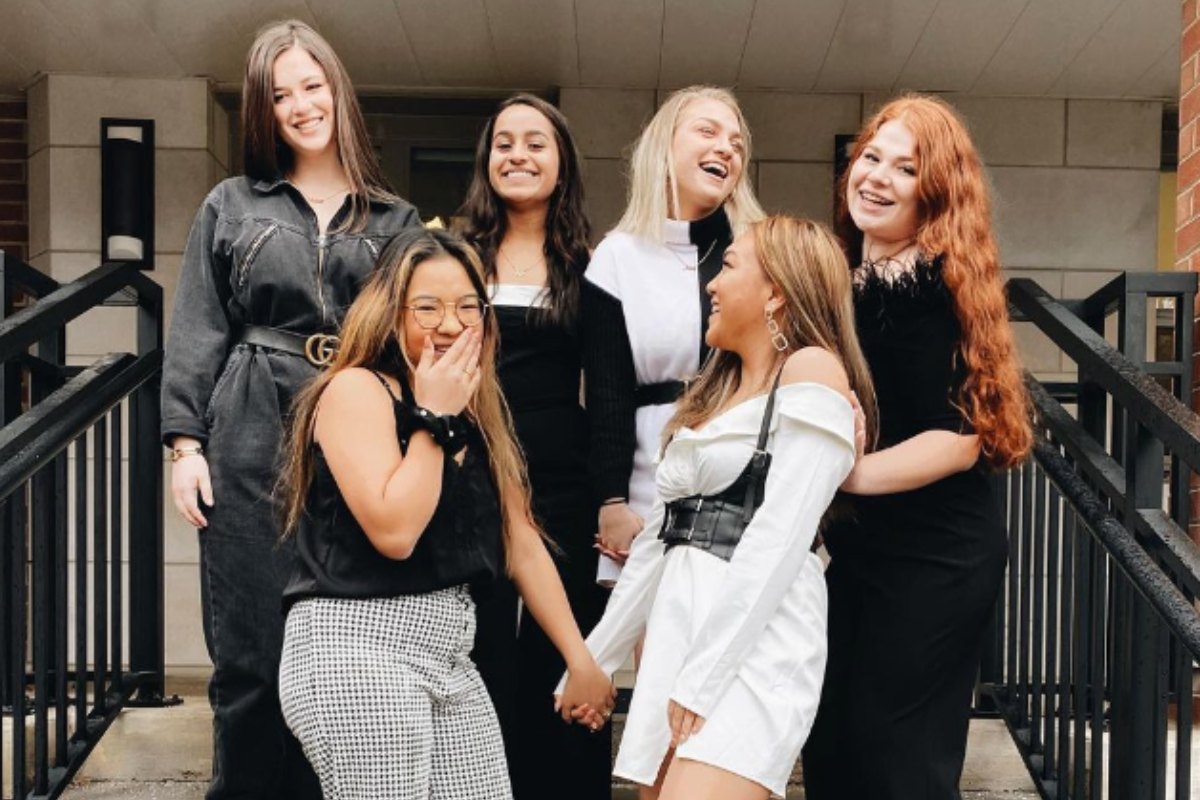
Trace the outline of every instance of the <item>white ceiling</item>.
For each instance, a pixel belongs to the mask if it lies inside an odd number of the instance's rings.
[[[1181,5],[1174,0],[0,0],[0,93],[17,92],[43,71],[170,77],[208,76],[229,87],[239,83],[244,55],[258,25],[293,16],[317,26],[343,58],[360,91],[542,89],[565,86],[672,88],[696,82],[810,92],[921,90],[1034,96],[1178,98]]]

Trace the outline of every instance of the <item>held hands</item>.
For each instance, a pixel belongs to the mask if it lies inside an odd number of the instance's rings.
[[[471,328],[461,333],[448,350],[438,360],[430,335],[426,337],[420,360],[416,368],[414,378],[414,396],[419,405],[438,415],[458,415],[464,410],[480,384],[479,360],[482,346],[482,333]]]
[[[599,529],[597,549],[604,555],[623,565],[628,557],[633,540],[641,531],[645,524],[643,519],[629,508],[628,503],[620,502],[602,506],[599,513]]]
[[[589,663],[583,666],[568,670],[568,679],[562,695],[556,695],[554,707],[565,722],[575,721],[586,726],[594,732],[601,730],[610,718],[615,705],[616,689],[608,675],[604,673],[594,661],[589,658]]]
[[[171,489],[173,501],[176,509],[190,524],[198,528],[207,528],[207,520],[199,507],[199,498],[208,506],[214,505],[213,493],[208,464],[204,456],[199,453],[182,457],[172,464]],[[175,448],[199,446],[197,441],[181,437],[172,442]]]

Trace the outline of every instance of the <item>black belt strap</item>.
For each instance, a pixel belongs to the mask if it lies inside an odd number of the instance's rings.
[[[309,336],[266,326],[244,326],[241,332],[240,342],[284,352],[300,356],[305,356],[305,347]]]
[[[744,506],[726,500],[719,496],[714,497],[692,496],[674,501],[666,506],[666,518],[659,537],[669,548],[680,545],[698,547],[726,561],[731,559],[746,527]],[[816,538],[810,547],[810,552],[816,553],[821,545],[820,539]]]
[[[328,366],[335,359],[339,342],[337,335],[325,334],[306,335],[267,326],[250,326],[243,327],[238,342],[270,349],[304,358],[316,367]]]
[[[687,385],[682,381],[665,381],[637,387],[635,391],[635,402],[638,407],[675,403],[684,393]]]

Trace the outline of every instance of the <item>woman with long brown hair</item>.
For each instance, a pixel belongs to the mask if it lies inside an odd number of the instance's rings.
[[[320,795],[315,778],[280,716],[276,678],[284,628],[278,602],[295,556],[290,546],[279,547],[272,490],[277,474],[276,457],[291,399],[327,358],[343,316],[386,240],[407,226],[419,224],[415,209],[390,191],[375,158],[349,77],[330,45],[308,25],[292,19],[262,28],[246,58],[242,103],[245,175],[226,179],[211,191],[196,216],[185,250],[165,360],[162,397],[162,438],[172,452],[172,494],[178,512],[199,531],[203,627],[213,670],[208,694],[214,711],[211,800],[230,798],[314,798]]]
[[[283,477],[287,536],[294,537],[300,558],[283,596],[287,619],[279,686],[284,715],[318,773],[327,796],[348,800],[500,799],[512,797],[497,718],[469,653],[474,643],[475,609],[468,587],[508,571],[529,610],[571,667],[573,678],[561,700],[563,717],[585,704],[591,713],[576,711],[593,729],[602,726],[612,707],[614,690],[585,647],[551,558],[532,518],[526,473],[496,374],[497,325],[488,308],[481,266],[474,251],[460,237],[435,229],[402,232],[385,247],[377,269],[348,313],[334,362],[297,398]]]
[[[577,622],[586,635],[602,615],[608,592],[596,584],[595,532],[597,508],[590,489],[587,415],[580,402],[582,381],[581,286],[590,255],[580,156],[564,115],[546,100],[520,93],[502,101],[484,127],[476,149],[474,176],[460,215],[465,219],[464,236],[476,249],[483,263],[490,306],[500,330],[498,374],[528,468],[535,519],[556,545],[553,556]],[[513,584],[503,577],[479,600],[475,660],[500,718],[516,800],[550,798],[570,783],[574,800],[608,800],[611,796],[611,729],[593,733],[575,725],[566,729],[545,701],[565,667],[560,654],[526,608],[519,610]]]
[[[644,631],[646,643],[614,773],[641,785],[641,797],[677,800],[759,800],[782,795],[815,715],[825,663],[826,596],[822,562],[811,550],[826,509],[876,424],[871,380],[855,336],[848,264],[834,235],[814,222],[772,216],[751,226],[725,251],[721,273],[706,286],[713,302],[706,338],[714,353],[665,428],[655,504],[644,529],[638,536],[602,619],[587,642],[605,672],[619,668]],[[862,399],[862,419],[856,423],[855,394]]]
[[[851,510],[824,534],[832,560],[827,574],[830,596],[830,657],[819,716],[803,758],[809,800],[858,797],[886,800],[956,800],[965,751],[972,692],[980,660],[983,632],[1000,590],[1008,555],[1003,513],[987,473],[1017,465],[1030,450],[1032,436],[991,222],[989,193],[980,158],[957,114],[941,100],[912,94],[886,104],[862,129],[840,188],[839,224],[851,256],[858,333],[875,381],[881,420],[878,449],[860,460],[844,486]]]

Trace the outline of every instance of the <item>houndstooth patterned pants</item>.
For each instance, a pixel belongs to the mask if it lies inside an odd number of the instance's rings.
[[[369,600],[318,598],[298,601],[288,613],[279,682],[283,716],[318,774],[326,800],[511,800],[512,796],[499,727],[493,707],[469,654],[474,638],[475,608],[466,587],[457,587],[428,594]]]

